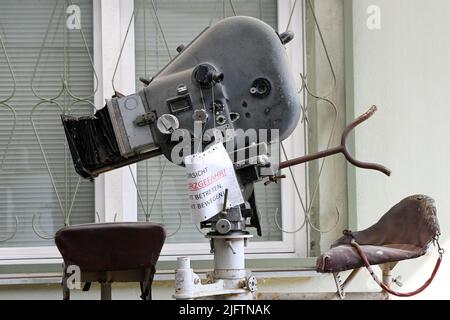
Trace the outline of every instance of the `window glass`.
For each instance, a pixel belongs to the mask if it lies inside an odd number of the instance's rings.
[[[42,0],[2,0],[0,6],[0,34],[2,42],[0,46],[0,247],[53,246],[53,234],[66,223],[76,224],[94,221],[94,184],[79,177],[74,171],[59,114],[91,115],[95,82],[92,63],[93,29],[92,0],[68,1]]]

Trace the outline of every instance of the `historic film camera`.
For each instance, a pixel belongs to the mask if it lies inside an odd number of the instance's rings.
[[[210,276],[210,283],[203,286],[190,267],[189,258],[179,258],[176,279],[176,298],[187,299],[205,296],[230,294],[248,297],[256,290],[256,279],[245,269],[244,248],[247,238],[251,237],[245,228],[255,227],[260,235],[261,231],[254,193],[254,183],[263,179],[274,181],[280,178],[279,169],[341,152],[355,165],[388,173],[387,169],[377,165],[362,163],[353,159],[345,147],[345,138],[352,128],[368,118],[376,110],[373,109],[350,126],[344,134],[342,146],[279,164],[270,160],[269,146],[285,139],[293,132],[299,120],[301,112],[299,96],[284,47],[294,36],[291,32],[279,34],[262,21],[247,17],[235,17],[225,19],[204,31],[187,46],[181,46],[176,50],[180,53],[150,80],[142,79],[146,86],[140,92],[127,96],[118,95],[107,101],[106,106],[91,117],[74,118],[69,116],[61,116],[76,170],[83,178],[93,178],[102,173],[163,154],[169,160],[183,166],[183,159],[189,155],[186,148],[178,149],[181,140],[187,141],[192,154],[214,143],[230,142],[233,147],[229,150],[244,201],[241,205],[230,208],[225,207],[212,218],[201,222],[201,228],[212,228],[208,235],[214,255],[215,267]],[[256,130],[257,134],[252,136],[239,134],[249,129]],[[238,150],[245,156],[238,159],[234,157]],[[266,129],[264,137],[259,133]],[[198,141],[199,131],[203,138]],[[226,203],[227,192],[222,201]]]

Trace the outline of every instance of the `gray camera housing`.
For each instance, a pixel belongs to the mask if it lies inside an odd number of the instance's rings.
[[[171,140],[171,133],[177,129],[187,130],[193,137],[195,121],[201,121],[204,131],[217,127],[228,129],[268,129],[279,129],[279,141],[288,137],[296,127],[300,116],[300,100],[294,78],[290,68],[284,44],[292,39],[292,33],[279,34],[267,24],[257,19],[249,17],[232,17],[225,19],[206,29],[187,46],[181,46],[177,49],[179,53],[156,75],[150,80],[145,81],[146,85],[143,89],[132,95],[124,97],[114,97],[107,101],[107,107],[99,110],[93,119],[77,119],[63,115],[62,117],[76,169],[84,177],[94,177],[101,173],[162,154],[171,160],[172,149],[179,142]],[[242,137],[236,136],[237,142]]]

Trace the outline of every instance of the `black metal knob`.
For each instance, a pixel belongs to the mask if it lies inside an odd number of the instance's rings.
[[[185,48],[186,47],[182,44],[180,44],[176,49],[178,53],[181,53]]]
[[[288,43],[293,40],[295,35],[294,34],[292,31],[288,31],[281,33],[279,36],[282,43],[284,45]]]
[[[201,88],[210,88],[216,83],[222,82],[224,77],[222,73],[218,72],[214,67],[208,64],[201,64],[194,70],[193,75],[194,80],[198,83]]]

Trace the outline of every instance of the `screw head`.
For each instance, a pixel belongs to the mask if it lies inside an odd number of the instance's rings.
[[[250,292],[255,292],[257,289],[257,280],[255,276],[249,276],[246,281],[246,285]]]

